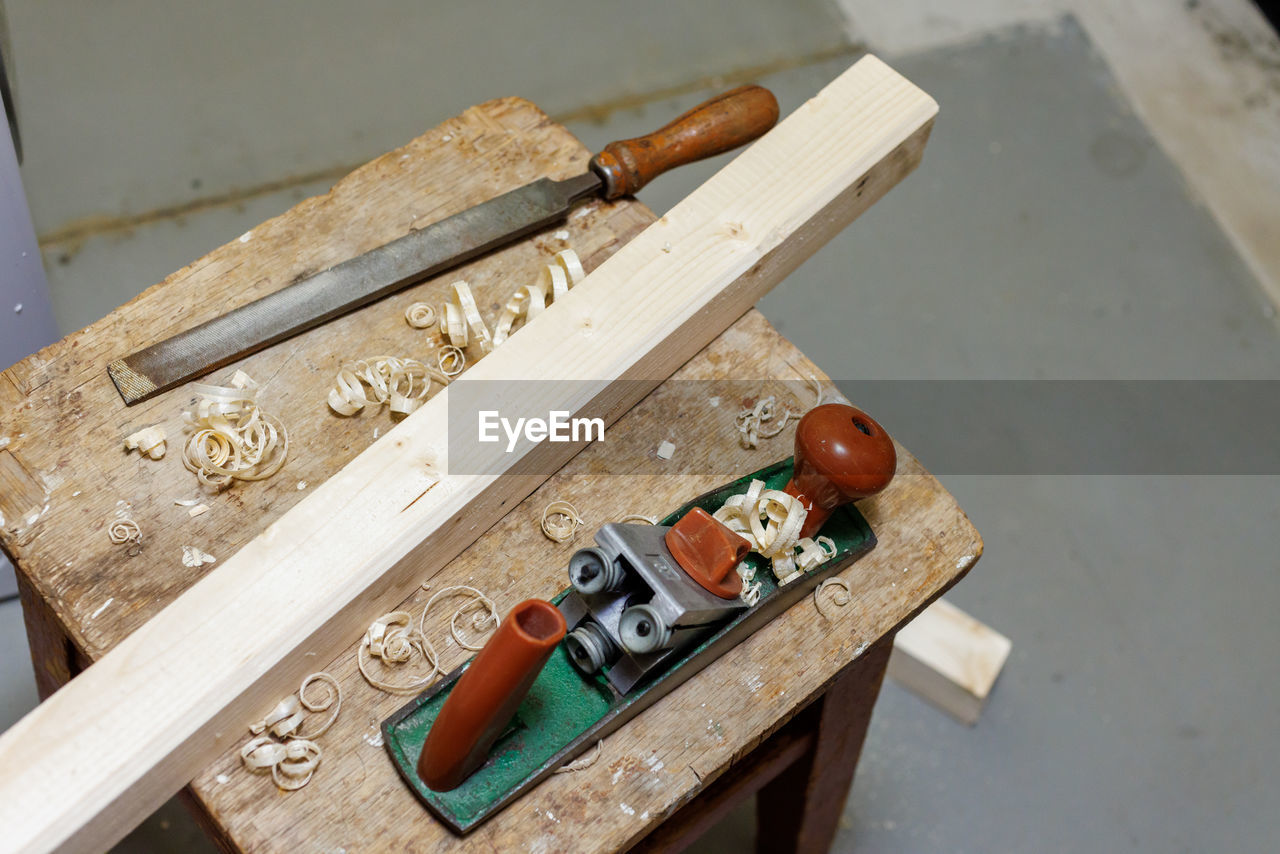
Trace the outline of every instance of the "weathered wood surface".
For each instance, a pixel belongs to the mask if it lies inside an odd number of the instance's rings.
[[[238,366],[263,384],[262,406],[286,421],[293,447],[285,467],[270,480],[237,486],[222,493],[205,493],[181,463],[182,409],[193,399],[184,387],[126,409],[104,371],[107,363],[301,277],[394,239],[418,223],[427,224],[543,175],[561,179],[585,171],[589,153],[567,132],[526,101],[510,98],[478,106],[354,172],[324,196],[307,200],[181,270],[102,320],[0,373],[0,446],[0,524],[0,543],[77,647],[95,660],[212,569],[182,566],[182,545],[194,545],[225,560],[393,425],[385,413],[336,418],[323,402],[341,360],[383,354],[428,357],[431,334],[405,324],[403,309],[416,300],[441,301],[450,282],[466,278],[490,316],[559,249],[573,247],[589,271],[654,219],[639,202],[588,203],[565,224],[261,352],[210,376],[210,381],[226,381]],[[153,423],[166,427],[169,452],[158,462],[124,451],[123,437]],[[108,541],[106,529],[119,510],[130,514],[143,531],[143,549],[134,557]],[[199,497],[211,511],[193,519],[174,500]],[[565,241],[553,237],[562,228],[569,233]]]
[[[587,153],[525,103],[509,100],[480,107],[355,173],[326,197],[309,202],[181,272],[111,317],[3,374],[0,434],[12,440],[0,456],[5,547],[76,646],[96,658],[208,570],[190,571],[178,559],[185,542],[228,555],[299,499],[299,481],[312,488],[389,426],[385,415],[336,420],[319,404],[340,358],[381,352],[422,353],[422,334],[405,326],[399,314],[407,303],[455,278],[449,275],[246,360],[245,369],[269,383],[264,405],[274,412],[298,412],[293,457],[278,477],[205,499],[214,510],[193,520],[172,499],[197,495],[193,477],[182,469],[174,445],[160,464],[125,455],[118,442],[136,427],[163,421],[177,441],[181,390],[125,411],[101,369],[107,360],[218,312],[230,294],[248,285],[256,296],[290,278],[395,237],[394,210],[428,222],[540,173],[561,177],[583,169]],[[830,630],[807,608],[797,608],[613,738],[593,770],[555,777],[470,838],[477,845],[562,848],[616,847],[633,841],[727,766],[812,698],[857,650],[891,629],[969,569],[981,543],[949,497],[904,454],[898,483],[867,510],[883,544],[849,574],[859,579],[856,599]],[[329,669],[341,675],[347,696],[341,721],[322,741],[326,761],[308,789],[287,795],[242,772],[231,750],[197,778],[195,791],[234,844],[246,847],[428,848],[455,842],[401,787],[381,749],[370,745],[379,719],[401,703],[353,679],[354,646]],[[537,532],[537,517],[549,496],[573,499],[592,525],[624,513],[664,511],[695,492],[789,453],[790,431],[753,453],[738,448],[729,430],[741,399],[675,412],[661,389],[612,427],[610,438],[655,448],[662,437],[715,463],[696,476],[593,477],[601,461],[585,453],[431,582],[434,588],[467,580],[487,589],[503,609],[527,595],[548,595],[563,585],[562,566],[573,546],[554,546]],[[811,367],[753,312],[685,368],[686,376],[753,378],[803,376]],[[640,205],[594,205],[568,225],[569,241],[592,267],[652,218]],[[481,289],[481,303],[494,311],[513,286],[563,244],[546,234],[472,265],[463,275]],[[132,558],[106,543],[105,527],[122,499],[148,535],[142,554]],[[479,187],[449,178],[477,157],[497,176]],[[754,703],[725,702],[735,688],[752,694]],[[461,659],[460,651],[444,642],[446,668]]]

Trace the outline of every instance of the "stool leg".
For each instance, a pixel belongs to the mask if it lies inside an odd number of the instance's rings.
[[[893,636],[888,634],[867,650],[840,674],[816,704],[821,704],[815,742],[812,750],[759,791],[757,798],[757,853],[768,854],[779,852],[826,852],[831,845],[850,789],[875,702],[883,680],[892,648]]]
[[[20,599],[33,667],[38,695],[42,701],[68,682],[80,669],[76,667],[74,648],[51,609],[29,583],[21,572],[16,572]]]

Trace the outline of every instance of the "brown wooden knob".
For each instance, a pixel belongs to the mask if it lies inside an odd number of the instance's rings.
[[[896,470],[896,452],[892,439],[876,421],[857,408],[843,404],[826,404],[815,408],[801,418],[796,431],[793,476],[785,491],[801,500],[808,510],[801,537],[812,537],[837,507],[882,491],[892,479]]]
[[[490,748],[504,730],[567,629],[565,619],[556,606],[543,600],[531,599],[516,605],[457,681],[430,730],[418,763],[418,774],[428,787],[438,792],[454,789],[485,762]]]
[[[779,114],[777,101],[768,89],[753,85],[736,88],[705,102],[680,116],[659,130],[644,136],[610,143],[591,160],[591,167],[604,180],[603,198],[610,199],[633,194],[659,175],[670,169],[725,152],[754,140],[774,126]]]

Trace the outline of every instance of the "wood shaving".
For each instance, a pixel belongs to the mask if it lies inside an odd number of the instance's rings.
[[[300,685],[298,697],[301,704],[309,713],[320,713],[333,709],[325,722],[309,733],[299,733],[295,738],[314,739],[325,733],[336,721],[340,713],[342,701],[341,688],[336,679],[326,672],[316,672],[306,677]],[[318,700],[308,699],[307,688],[313,684],[321,684],[325,689],[323,697]]]
[[[469,342],[469,336],[464,318],[458,305],[446,302],[442,304],[437,314],[438,318],[439,330],[445,340],[460,348],[465,348]]]
[[[553,263],[544,268],[538,283],[518,288],[508,301],[495,328],[493,343],[495,347],[504,342],[513,332],[514,324],[522,319],[526,324],[534,319],[546,308],[549,298],[553,301],[562,297],[587,275],[574,249],[566,249],[554,254]]]
[[[657,525],[657,517],[643,515],[641,514],[628,514],[618,520],[619,523],[637,522],[641,522],[653,525]]]
[[[579,515],[573,505],[566,501],[559,500],[549,503],[544,509],[541,520],[541,529],[548,538],[557,543],[565,543],[574,537],[579,527],[583,525],[584,521]]]
[[[132,518],[125,517],[111,523],[108,528],[108,537],[113,544],[120,545],[128,543],[140,543],[141,539],[140,527]]]
[[[340,685],[334,677],[324,672],[316,672],[304,678],[297,693],[282,699],[266,717],[248,727],[255,737],[241,747],[240,754],[244,767],[254,773],[270,773],[277,787],[285,791],[299,790],[310,781],[322,757],[321,749],[314,739],[328,731],[340,714],[342,699]],[[324,723],[311,732],[303,734],[299,728],[309,715],[331,710]],[[316,682],[325,686],[324,696],[318,700],[307,697],[307,688]]]
[[[780,411],[776,397],[771,395],[757,401],[754,407],[744,409],[737,414],[735,423],[742,446],[747,449],[757,448],[760,439],[771,438],[780,434],[790,421],[799,419],[804,414],[785,406]],[[809,374],[807,380],[816,398],[810,409],[821,405],[824,397],[824,390],[815,376]]]
[[[494,346],[492,336],[480,313],[469,286],[464,280],[452,284],[459,309],[465,319],[470,338],[479,346],[482,355],[491,352]]]
[[[210,508],[206,505],[202,503],[188,509],[188,515],[191,517],[197,517],[207,512]]]
[[[821,616],[828,620],[832,619],[823,609],[823,593],[828,590],[832,591],[827,598],[837,607],[845,607],[851,600],[851,593],[849,584],[843,579],[838,577],[833,577],[825,580],[818,585],[814,592],[815,606]]]
[[[432,681],[439,671],[438,657],[434,648],[420,630],[413,628],[411,615],[404,611],[396,611],[381,615],[368,629],[357,652],[357,662],[360,673],[372,687],[390,694],[407,695],[416,693]],[[373,675],[369,669],[369,658],[376,658],[386,667],[396,667],[409,663],[417,652],[431,668],[426,672],[407,682],[391,682]]]
[[[198,399],[184,414],[184,420],[192,432],[183,450],[183,466],[196,474],[200,483],[220,489],[231,485],[234,480],[255,481],[270,477],[282,467],[287,457],[289,441],[287,430],[278,419],[261,411],[257,403],[258,386],[245,372],[237,371],[229,388],[196,383],[191,386]]]
[[[163,428],[158,425],[144,428],[126,437],[124,443],[127,450],[138,450],[139,454],[154,460],[159,460],[164,456],[166,449],[165,441],[166,437]]]
[[[432,327],[436,324],[436,311],[430,304],[423,302],[416,302],[407,307],[405,314],[406,322],[412,327],[420,329]]]
[[[466,368],[466,355],[459,347],[452,345],[446,345],[437,352],[437,364],[440,370],[446,377],[451,378],[461,373]]]
[[[497,627],[500,617],[493,601],[478,589],[464,584],[442,588],[427,601],[420,615],[418,628],[414,628],[412,617],[407,611],[391,612],[380,617],[370,626],[357,650],[357,665],[360,673],[372,687],[390,694],[408,695],[417,693],[444,672],[440,667],[438,654],[426,635],[426,617],[438,600],[450,596],[467,596],[468,600],[456,607],[449,620],[450,635],[460,647],[473,651],[481,649],[484,644],[471,642],[463,634],[459,621],[471,611],[470,629],[482,634]],[[407,681],[394,682],[381,678],[372,672],[371,659],[378,659],[382,667],[395,668],[409,663],[419,656],[430,668]]]
[[[175,506],[190,507],[200,504],[201,500],[197,497],[192,499],[175,499],[174,502]]]
[[[289,737],[297,729],[305,715],[297,695],[291,694],[279,701],[275,707],[261,720],[250,725],[249,729],[252,734],[261,734],[266,732],[279,738]]]
[[[762,595],[762,582],[755,579],[757,569],[751,564],[744,561],[737,566],[736,570],[743,582],[743,588],[739,597],[750,607],[754,607],[759,601]]]
[[[752,449],[757,448],[760,438],[771,438],[781,433],[792,419],[798,419],[801,415],[787,407],[783,408],[779,415],[777,401],[775,396],[770,395],[757,401],[753,408],[743,409],[736,417],[736,425],[739,435],[739,440],[744,448]]]
[[[192,567],[198,567],[204,564],[211,564],[217,561],[215,557],[194,546],[184,545],[182,547],[183,551],[182,562],[185,566]]]
[[[799,500],[783,491],[766,489],[762,480],[753,480],[746,493],[732,496],[712,516],[749,541],[752,550],[771,560],[773,573],[780,585],[785,585],[833,557],[838,552],[831,538],[821,537],[816,539],[798,537],[808,512]],[[752,581],[752,577],[743,576],[746,583]],[[745,571],[739,566],[740,575]]]
[[[336,376],[334,388],[329,391],[328,404],[335,413],[342,416],[354,415],[368,405],[381,406],[386,403],[393,414],[406,415],[417,409],[426,400],[433,381],[444,387],[450,381],[446,375],[415,359],[386,356],[379,356],[343,363]]]
[[[660,459],[665,461],[673,458],[676,447],[672,442],[663,440],[659,445],[656,451],[656,456]]]
[[[560,774],[571,773],[583,770],[595,764],[599,759],[602,753],[603,740],[598,740],[595,745],[594,750],[591,754],[582,756],[556,769],[555,774]]]
[[[563,268],[568,279],[568,284],[571,288],[585,278],[586,274],[580,259],[573,249],[565,249],[555,254],[554,261]]]
[[[492,351],[495,344],[494,339],[480,313],[469,285],[466,281],[457,281],[450,286],[453,292],[453,301],[444,303],[438,313],[439,331],[449,344],[463,350],[473,343],[478,345],[482,356]]]
[[[554,254],[553,263],[544,267],[537,283],[518,287],[507,301],[492,331],[484,321],[468,283],[461,280],[452,284],[453,298],[443,303],[435,314],[435,321],[441,335],[448,345],[461,351],[475,344],[479,350],[478,359],[509,339],[519,321],[528,323],[539,315],[549,303],[564,296],[573,285],[585,278],[585,271],[576,253],[570,248]],[[466,361],[456,357],[450,366],[457,369],[449,372],[441,361],[440,368],[451,376],[461,371]]]
[[[457,624],[458,619],[469,611],[476,611],[471,620],[471,627],[474,631],[483,633],[496,628],[500,621],[500,616],[493,601],[481,591],[473,587],[465,585],[456,585],[442,588],[428,600],[422,612],[419,623],[419,630],[425,638],[425,622],[428,613],[436,601],[443,597],[465,595],[473,597],[456,608],[450,619],[450,633],[455,642],[464,649],[477,651],[483,648],[483,643],[478,644],[470,642],[461,634]]]

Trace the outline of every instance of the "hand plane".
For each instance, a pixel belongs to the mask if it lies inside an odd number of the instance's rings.
[[[795,455],[700,496],[653,525],[607,523],[594,534],[595,544],[577,550],[566,567],[571,586],[549,601],[533,599],[517,604],[478,654],[386,720],[382,726],[385,745],[403,779],[430,810],[456,832],[467,832],[564,764],[657,701],[874,546],[876,537],[851,502],[883,491],[893,476],[897,462],[892,439],[873,419],[854,407],[829,403],[809,411],[797,425]],[[828,537],[835,551],[828,560],[779,584],[751,542],[711,515],[734,496],[743,494],[754,480],[793,496],[804,509],[801,535]],[[753,566],[762,585],[758,601],[744,599],[741,565]]]

